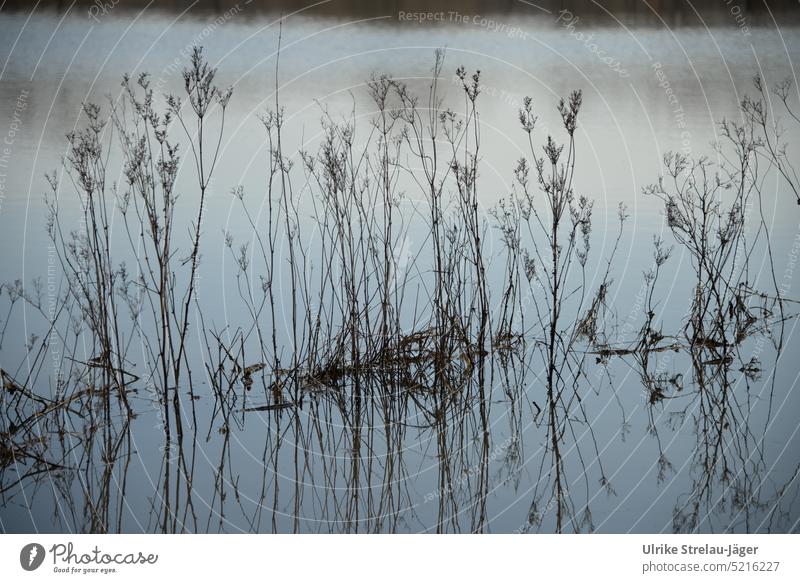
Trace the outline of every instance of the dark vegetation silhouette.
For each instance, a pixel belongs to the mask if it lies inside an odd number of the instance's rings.
[[[0,339],[20,301],[39,313],[47,326],[43,337],[29,339],[26,361],[14,369],[4,363],[0,431],[0,494],[4,506],[32,496],[53,496],[59,528],[91,532],[130,531],[129,487],[131,463],[144,453],[133,439],[139,416],[156,417],[158,454],[146,518],[136,515],[136,529],[162,532],[247,531],[330,532],[419,530],[484,532],[492,526],[488,500],[495,483],[513,483],[531,502],[518,530],[593,531],[592,506],[598,495],[619,497],[603,464],[605,445],[595,437],[590,401],[598,396],[619,404],[623,439],[630,424],[615,387],[613,367],[623,361],[641,380],[648,427],[660,453],[651,470],[663,482],[676,471],[662,444],[664,431],[691,431],[698,441],[691,458],[691,488],[675,504],[673,527],[676,531],[723,530],[740,523],[747,532],[797,528],[789,496],[796,497],[796,468],[789,483],[771,484],[763,440],[772,412],[754,427],[750,390],[765,368],[752,346],[769,343],[776,368],[783,345],[783,324],[795,314],[776,279],[762,197],[766,173],[777,172],[796,196],[797,178],[779,128],[770,121],[767,89],[758,77],[755,96],[743,99],[741,122],[724,121],[717,161],[667,154],[662,177],[644,193],[661,199],[673,244],[655,238],[652,268],[644,274],[644,302],[634,330],[621,330],[611,298],[616,253],[626,228],[627,209],[618,209],[619,230],[609,254],[596,258],[592,248],[593,202],[572,186],[580,165],[576,149],[583,95],[577,90],[558,103],[559,135],[540,137],[533,100],[526,98],[518,116],[527,154],[513,167],[514,188],[485,216],[481,210],[481,72],[455,71],[463,102],[458,112],[444,106],[441,87],[446,54],[437,50],[427,89],[418,94],[397,79],[376,75],[366,84],[375,112],[367,128],[323,110],[321,143],[316,151],[285,152],[277,66],[273,106],[261,116],[265,143],[263,207],[255,210],[242,186],[231,192],[253,238],[243,245],[224,235],[245,320],[220,327],[206,320],[198,280],[205,244],[206,195],[218,162],[232,90],[217,87],[217,75],[197,48],[184,75],[185,93],[160,106],[146,75],[123,81],[124,94],[106,110],[87,103],[84,129],[71,134],[63,170],[50,175],[48,230],[63,278],[55,311],[44,305],[41,281],[3,285],[8,308]],[[694,292],[682,323],[667,328],[659,315],[659,277],[677,245],[691,259]],[[58,194],[69,185],[79,197],[82,216],[78,229],[65,231]],[[241,467],[241,436],[260,432],[264,450]],[[753,255],[767,252],[772,272],[768,289],[751,267]],[[531,423],[542,439],[540,452],[524,452],[520,433]],[[182,163],[194,169],[194,188],[179,195],[178,173]],[[795,123],[788,82],[773,89]],[[493,437],[492,409],[502,407],[504,442]],[[110,183],[107,174],[112,159],[124,166],[124,183]],[[49,378],[48,359],[53,342],[62,348],[57,372]],[[408,464],[417,443],[433,474]],[[691,378],[684,378],[665,358],[690,362]],[[422,232],[425,252],[409,252],[408,240]],[[192,216],[177,211],[183,197],[192,197]],[[588,283],[587,266],[601,265],[601,276]],[[417,480],[429,488],[421,508]],[[205,487],[212,458],[212,488]]]

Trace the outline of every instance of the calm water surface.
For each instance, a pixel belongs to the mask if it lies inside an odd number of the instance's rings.
[[[509,35],[482,21],[400,22],[396,13],[353,17],[322,16],[314,9],[288,17],[280,28],[274,16],[240,7],[219,21],[209,14],[114,10],[92,21],[83,10],[0,13],[0,136],[6,137],[0,204],[0,281],[46,277],[54,256],[45,236],[47,173],[58,169],[67,151],[66,133],[85,125],[82,102],[108,103],[121,98],[121,74],[149,72],[157,95],[181,91],[190,47],[201,43],[222,84],[234,86],[219,163],[209,190],[198,298],[206,325],[230,331],[247,322],[225,233],[254,246],[255,238],[230,191],[239,184],[263,228],[267,153],[260,116],[275,100],[276,49],[280,38],[279,96],[285,111],[284,147],[300,169],[299,150],[315,151],[323,137],[319,120],[357,118],[356,143],[366,141],[375,109],[365,85],[373,73],[393,75],[424,96],[437,47],[447,47],[440,89],[445,104],[464,108],[456,67],[482,71],[480,213],[491,226],[490,209],[510,192],[516,160],[528,151],[517,113],[528,94],[539,117],[538,140],[559,131],[558,98],[582,88],[584,103],[577,134],[576,191],[595,200],[592,257],[586,272],[588,290],[599,286],[617,233],[616,206],[624,202],[630,215],[619,244],[608,297],[619,342],[630,341],[642,324],[642,274],[651,267],[654,235],[673,245],[661,202],[641,192],[662,173],[661,158],[669,149],[718,160],[710,144],[720,138],[719,121],[742,119],[738,106],[757,72],[770,84],[795,75],[793,64],[800,51],[800,30],[793,23],[776,28],[761,20],[744,33],[726,12],[706,28],[690,17],[678,26],[654,22],[626,26],[584,18],[569,27],[535,8],[487,18],[516,28]],[[198,397],[192,452],[192,500],[177,500],[176,530],[237,532],[448,531],[530,532],[555,530],[555,511],[541,492],[549,490],[547,433],[536,413],[542,401],[543,371],[493,365],[488,413],[489,444],[482,443],[478,410],[465,403],[444,426],[426,417],[425,408],[406,401],[367,405],[358,416],[337,397],[310,394],[292,411],[242,412],[265,401],[265,390],[239,391],[229,404],[233,418],[224,429],[208,380],[203,340],[193,329],[191,364]],[[682,352],[658,353],[650,368],[684,383],[680,392],[651,408],[638,364],[628,357],[588,358],[581,405],[592,428],[579,419],[565,425],[565,470],[574,516],[565,530],[659,532],[685,528],[679,513],[702,499],[698,531],[796,531],[798,527],[798,376],[796,319],[784,321],[782,351],[775,350],[777,332],[753,336],[740,347],[743,354],[758,355],[763,371],[751,378],[732,364],[730,376],[713,388],[694,385],[692,359]],[[164,439],[157,399],[139,386],[123,459],[104,477],[101,450],[87,450],[85,425],[66,418],[64,432],[48,446],[63,452],[64,468],[18,482],[28,466],[18,460],[3,470],[0,528],[5,531],[81,531],[98,527],[88,518],[103,498],[109,531],[162,531]],[[766,174],[763,215],[771,236],[773,265],[762,245],[751,259],[751,284],[768,284],[774,269],[789,298],[798,296],[789,273],[796,258],[800,213],[783,181]],[[687,319],[694,279],[690,257],[677,246],[660,276],[657,320],[675,334]],[[24,379],[29,336],[46,334],[46,322],[33,309],[19,305],[9,317],[0,355],[1,367]],[[401,185],[410,217],[403,250],[423,272],[431,254],[423,215],[415,210],[425,199],[411,183]],[[80,228],[79,198],[67,180],[62,178],[58,198],[66,229]],[[194,213],[197,205],[191,166],[180,168],[178,214]],[[727,479],[704,471],[702,451],[725,447]],[[497,230],[487,226],[487,244],[495,269],[505,261]],[[306,189],[296,189],[301,221],[309,221],[313,205]],[[720,414],[706,390],[729,395],[733,415]],[[124,183],[121,161],[111,153],[109,179]],[[48,363],[34,390],[49,396]],[[133,348],[127,358],[143,371],[144,349]],[[797,144],[797,126],[786,123],[785,142]],[[112,237],[126,236],[117,213]],[[703,427],[726,424],[712,439]]]

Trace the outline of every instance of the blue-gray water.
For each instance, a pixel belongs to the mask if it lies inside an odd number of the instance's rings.
[[[597,201],[586,289],[598,287],[615,241],[617,204],[625,203],[629,214],[611,271],[613,282],[607,299],[621,343],[629,341],[643,321],[642,274],[651,267],[654,235],[676,244],[665,222],[663,204],[641,192],[662,173],[661,156],[671,149],[720,161],[711,144],[720,138],[720,120],[742,120],[738,105],[759,73],[769,85],[795,76],[794,60],[800,52],[798,26],[773,24],[763,15],[746,26],[729,10],[716,11],[709,27],[689,12],[684,23],[654,11],[646,24],[596,17],[519,7],[511,14],[460,13],[427,23],[403,20],[396,11],[359,17],[325,14],[311,7],[282,21],[240,3],[223,14],[111,9],[90,19],[86,6],[68,10],[0,11],[0,187],[0,282],[48,278],[54,255],[45,237],[47,173],[58,170],[67,151],[65,134],[86,124],[80,104],[120,99],[122,74],[149,72],[160,104],[164,93],[180,92],[191,46],[201,44],[222,85],[234,86],[219,161],[209,192],[198,296],[205,323],[219,330],[247,325],[224,232],[255,247],[255,238],[229,191],[240,184],[263,226],[267,154],[260,114],[275,102],[276,52],[280,38],[279,97],[285,111],[285,146],[300,173],[299,149],[314,151],[322,139],[320,121],[326,111],[336,120],[357,116],[357,141],[365,139],[375,109],[365,86],[372,73],[388,73],[422,95],[430,80],[434,49],[447,47],[441,86],[445,103],[463,107],[456,67],[482,71],[480,209],[488,227],[487,250],[497,270],[504,252],[488,211],[511,190],[515,162],[528,148],[516,114],[528,94],[539,117],[538,140],[559,129],[558,98],[580,88],[585,98],[578,131],[575,191]],[[535,416],[543,391],[541,370],[516,371],[510,397],[499,371],[491,379],[488,452],[477,447],[474,410],[462,411],[453,421],[466,429],[438,432],[413,407],[394,416],[395,430],[385,432],[380,410],[373,410],[358,426],[360,451],[354,452],[354,422],[323,397],[309,397],[295,413],[241,413],[242,401],[235,402],[237,422],[221,432],[207,378],[203,340],[194,324],[190,330],[198,418],[192,470],[192,507],[178,510],[178,530],[299,532],[479,530],[495,532],[554,530],[553,506],[541,507],[542,523],[530,519],[537,487],[549,489],[547,430]],[[742,354],[759,356],[762,372],[754,379],[736,370],[720,391],[731,394],[737,426],[718,432],[723,447],[729,448],[731,479],[704,484],[701,450],[713,447],[698,428],[709,414],[702,387],[692,386],[693,365],[685,353],[658,353],[655,370],[685,379],[682,391],[651,408],[635,362],[615,357],[605,367],[590,356],[580,403],[591,425],[576,419],[565,442],[569,494],[576,513],[567,530],[592,528],[600,532],[659,532],[676,530],[676,514],[699,490],[704,497],[698,531],[798,531],[798,390],[796,319],[782,322],[782,351],[774,350],[775,331],[754,336],[741,345]],[[85,428],[71,425],[50,447],[64,452],[64,469],[17,481],[31,460],[18,459],[3,468],[0,528],[4,531],[80,531],[88,528],[87,498],[95,505],[100,491],[111,500],[110,530],[158,531],[164,439],[158,404],[149,390],[141,386],[132,403],[139,414],[131,423],[129,452],[104,489],[97,487],[103,470],[69,445]],[[763,209],[749,209],[748,235],[758,237],[760,211],[769,230],[773,264],[761,244],[750,261],[751,286],[773,287],[772,272],[787,298],[799,298],[794,279],[800,211],[785,183],[773,171],[764,172]],[[675,335],[686,321],[693,290],[691,258],[677,246],[659,278],[657,321]],[[0,295],[0,326],[7,325],[0,351],[0,367],[25,379],[28,339],[46,333],[47,321],[20,301],[6,319],[7,291]],[[416,257],[416,268],[425,271],[431,255],[422,215],[410,220],[402,253]],[[63,174],[58,195],[66,230],[80,228],[78,195]],[[185,164],[180,171],[178,213],[195,213],[192,168]],[[784,114],[780,121],[790,158],[797,161],[798,127]],[[117,153],[109,158],[109,181],[125,182]],[[295,190],[302,219],[310,221],[311,205],[304,189]],[[485,511],[476,510],[476,485],[486,475]],[[49,396],[48,364],[31,389]],[[425,200],[409,182],[404,184],[409,208]],[[443,450],[455,473],[442,488]],[[144,369],[144,348],[127,355],[139,372]],[[113,236],[124,239],[120,216],[115,213]],[[280,311],[287,313],[288,290],[282,289]],[[247,396],[259,405],[256,388]]]

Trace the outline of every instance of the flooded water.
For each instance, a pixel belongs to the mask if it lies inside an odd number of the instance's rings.
[[[344,8],[335,1],[301,9],[288,2],[283,19],[254,2],[173,11],[123,3],[0,8],[0,283],[0,366],[4,372],[0,429],[0,528],[5,532],[797,532],[800,459],[796,264],[799,244],[797,92],[794,63],[800,52],[800,24],[791,10],[745,12],[724,5],[695,11],[682,3],[649,10],[602,9],[591,3],[429,8],[425,14],[399,5]],[[182,95],[166,134],[181,147],[173,159],[151,126],[137,78],[146,71],[158,117],[169,109],[166,94]],[[195,101],[205,73],[183,80],[195,46],[201,46],[220,88],[207,111]],[[670,150],[686,157],[670,177],[663,158]],[[100,104],[96,133],[91,132],[92,116],[81,104]],[[569,128],[570,105],[580,110],[572,143]],[[548,134],[565,147],[560,153],[544,149]],[[120,82],[128,73],[136,103]],[[383,113],[374,97],[386,93]]]

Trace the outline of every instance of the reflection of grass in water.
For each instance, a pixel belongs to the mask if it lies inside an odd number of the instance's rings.
[[[727,509],[735,520],[744,520],[748,531],[754,527],[754,511],[768,512],[770,525],[778,505],[771,507],[762,502],[763,479],[768,467],[762,439],[751,426],[750,387],[760,374],[760,358],[745,343],[756,336],[774,344],[776,360],[782,349],[786,301],[776,281],[769,230],[763,211],[763,164],[774,169],[795,192],[795,176],[785,151],[774,148],[781,135],[768,120],[764,85],[758,76],[754,82],[762,101],[747,97],[742,101],[743,123],[724,121],[721,125],[722,142],[716,147],[721,161],[715,164],[706,159],[694,161],[672,153],[665,157],[666,176],[645,191],[663,200],[668,225],[677,243],[689,254],[694,274],[694,292],[688,317],[681,332],[691,363],[693,395],[687,397],[689,403],[678,413],[684,421],[689,410],[695,409],[694,421],[698,442],[692,465],[692,491],[675,507],[674,526],[675,531],[694,530],[716,513]],[[684,386],[664,373],[651,374],[646,355],[639,357],[643,382],[651,396],[651,404],[675,397]],[[769,294],[756,288],[758,273],[751,270],[750,258],[761,252],[766,256],[773,290]],[[655,345],[651,316],[641,333],[647,348]],[[785,82],[774,89],[792,117]],[[758,209],[755,236],[747,228],[749,209]],[[661,476],[672,468],[661,450]],[[651,413],[651,431],[661,444]],[[764,435],[771,420],[771,405],[763,429]],[[776,379],[771,376],[770,401]],[[744,384],[745,395],[736,390]],[[656,275],[651,276],[651,284],[654,288]]]
[[[404,455],[410,427],[430,440],[436,472],[436,530],[483,531],[491,525],[489,465],[503,464],[508,481],[518,484],[524,454],[520,432],[531,420],[545,437],[524,529],[593,530],[590,504],[599,488],[613,494],[586,402],[614,358],[632,361],[646,391],[650,430],[658,443],[657,478],[663,482],[676,470],[663,448],[654,410],[684,398],[689,404],[669,417],[684,419],[695,406],[698,443],[693,491],[676,509],[676,530],[702,526],[701,507],[719,510],[711,489],[722,483],[732,513],[779,511],[765,502],[757,483],[766,470],[763,451],[734,392],[734,371],[753,381],[761,361],[740,355],[743,343],[755,334],[769,335],[786,317],[781,294],[755,291],[749,261],[759,244],[770,250],[763,212],[754,241],[746,238],[747,207],[761,207],[763,164],[772,165],[786,181],[795,181],[789,160],[756,101],[744,100],[745,125],[722,124],[727,146],[719,166],[670,154],[665,160],[667,176],[646,192],[664,200],[669,229],[692,258],[697,291],[683,330],[662,331],[655,289],[671,249],[656,239],[653,268],[645,274],[644,321],[635,339],[616,340],[608,296],[614,259],[628,214],[619,208],[619,232],[594,292],[585,285],[591,247],[593,201],[574,192],[577,123],[583,96],[577,91],[557,105],[566,142],[547,136],[538,148],[534,104],[527,98],[517,116],[530,152],[515,165],[513,190],[484,218],[480,213],[480,74],[458,69],[464,105],[460,112],[444,107],[439,88],[445,53],[437,51],[429,89],[420,96],[388,76],[375,76],[367,85],[376,108],[365,138],[353,115],[340,121],[324,111],[322,144],[295,167],[283,148],[284,113],[277,92],[274,108],[260,117],[266,134],[264,216],[252,214],[243,187],[232,190],[253,235],[253,248],[224,239],[236,266],[235,285],[248,321],[219,330],[206,325],[197,292],[206,193],[218,159],[230,91],[221,91],[198,49],[185,76],[186,98],[168,97],[166,111],[158,111],[146,76],[125,81],[125,97],[104,119],[98,106],[86,106],[87,129],[72,134],[64,175],[51,177],[49,232],[68,284],[52,313],[43,306],[40,287],[4,286],[12,308],[19,299],[36,308],[50,325],[45,339],[32,343],[27,378],[3,370],[2,494],[48,476],[71,507],[73,524],[98,532],[123,529],[125,478],[132,453],[131,422],[148,402],[156,405],[164,435],[163,460],[147,529],[166,531],[225,529],[228,513],[237,513],[250,530],[283,529],[278,482],[268,471],[289,458],[295,490],[290,530],[299,530],[305,481],[326,492],[313,508],[324,517],[320,530],[395,530],[415,500]],[[258,510],[252,512],[242,498],[229,440],[253,412],[267,413],[273,431],[266,438]],[[208,421],[206,441],[219,452],[210,511],[205,523],[196,504],[198,427]],[[175,214],[177,174],[182,158],[196,170],[197,214],[187,223]],[[79,231],[64,233],[56,194],[65,175],[80,193],[84,220]],[[498,460],[490,432],[494,387],[502,387],[513,448]],[[198,414],[197,373],[187,331],[196,322],[213,404],[208,420]],[[29,388],[42,385],[49,342],[60,342],[65,351],[51,396]],[[653,357],[679,350],[693,362],[691,384]],[[125,185],[107,184],[106,165],[115,147],[123,154]],[[426,254],[408,252],[409,233],[423,225]],[[501,236],[503,253],[489,253],[490,227]],[[125,237],[111,238],[113,213],[120,213]],[[422,199],[409,214],[401,208],[410,191]],[[311,223],[298,208],[301,195],[310,199]],[[318,474],[313,453],[318,449],[330,465]],[[88,475],[74,499],[76,469]],[[17,463],[29,469],[26,475],[6,478]],[[791,113],[785,84],[776,89]],[[133,359],[134,342],[142,347],[141,363]],[[602,374],[588,375],[592,359]],[[378,460],[376,441],[386,450]]]

